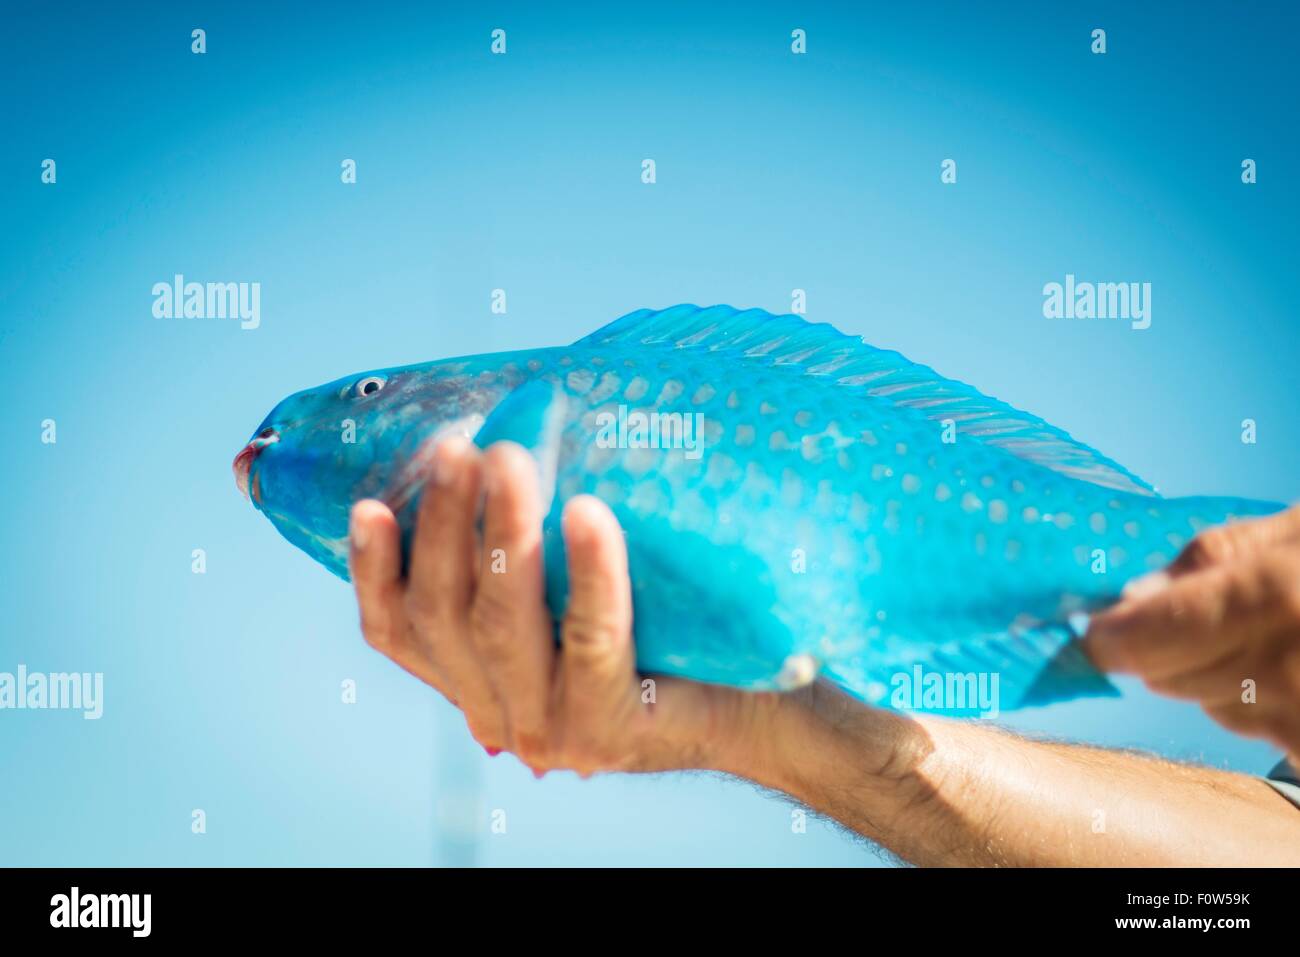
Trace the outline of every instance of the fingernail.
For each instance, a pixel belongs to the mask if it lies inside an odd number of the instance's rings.
[[[369,540],[369,530],[364,523],[358,522],[356,510],[354,508],[351,518],[349,534],[349,539],[354,550],[360,552],[365,548]]]
[[[498,748],[485,746],[484,749],[490,757],[495,757],[501,753],[501,749]]]
[[[1143,600],[1159,593],[1169,586],[1171,580],[1169,575],[1163,571],[1157,571],[1135,579],[1126,584],[1122,590],[1122,597],[1126,600]]]

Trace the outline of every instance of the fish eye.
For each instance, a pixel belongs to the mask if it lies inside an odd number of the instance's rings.
[[[372,395],[380,391],[386,383],[385,377],[380,376],[369,376],[357,382],[354,388],[354,395],[358,397],[364,397]]]

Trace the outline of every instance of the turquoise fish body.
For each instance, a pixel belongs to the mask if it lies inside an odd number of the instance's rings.
[[[753,689],[788,689],[822,676],[868,703],[895,708],[979,714],[1114,690],[1077,652],[1078,616],[1114,601],[1128,580],[1166,565],[1200,529],[1239,517],[1270,514],[1280,505],[1227,498],[1163,498],[1136,476],[1050,425],[901,357],[795,316],[687,305],[630,314],[568,347],[476,356],[360,374],[291,396],[274,409],[235,464],[255,503],[287,538],[340,576],[347,577],[347,516],[353,502],[375,496],[390,502],[409,538],[430,452],[443,436],[461,431],[482,446],[509,439],[533,451],[550,508],[544,527],[548,601],[558,617],[565,605],[566,572],[558,519],[565,501],[585,492],[608,502],[626,531],[634,599],[635,636],[640,669]]]

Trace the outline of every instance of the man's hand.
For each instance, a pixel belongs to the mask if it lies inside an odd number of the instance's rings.
[[[1272,740],[1294,757],[1300,755],[1300,505],[1276,516],[1211,529],[1198,536],[1167,570],[1133,583],[1120,603],[1092,619],[1086,642],[1091,657],[1102,670],[1137,673],[1157,693],[1198,701],[1210,716],[1232,731]]]
[[[541,529],[543,515],[534,463],[521,447],[504,442],[483,453],[465,440],[451,439],[439,445],[418,518],[407,579],[402,578],[399,530],[392,512],[379,501],[362,501],[353,508],[351,569],[367,643],[442,693],[464,713],[472,736],[491,754],[510,750],[539,775],[550,769],[572,769],[584,775],[607,770],[641,771],[732,766],[741,761],[760,696],[664,677],[646,685],[636,671],[631,629],[632,608],[625,542],[615,517],[601,501],[585,495],[569,502],[562,519],[571,579],[569,601],[561,626],[562,645],[555,645],[551,614],[545,605]],[[481,542],[477,519],[482,501]]]

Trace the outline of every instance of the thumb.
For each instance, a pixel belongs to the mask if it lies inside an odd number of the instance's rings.
[[[632,638],[632,600],[625,541],[616,518],[605,504],[592,496],[578,496],[569,502],[562,518],[569,568],[569,598],[562,626],[561,665],[566,688],[581,698],[590,699],[613,693],[623,694],[635,674]]]

